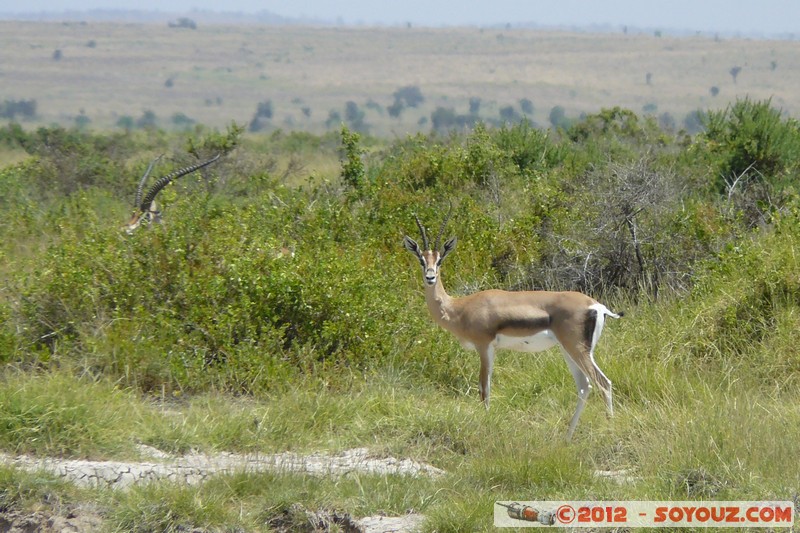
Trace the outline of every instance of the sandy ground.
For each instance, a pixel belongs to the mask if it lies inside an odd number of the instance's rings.
[[[0,462],[27,471],[44,471],[83,486],[103,486],[115,489],[120,489],[161,480],[198,484],[214,475],[247,472],[294,472],[317,476],[337,476],[351,472],[419,476],[440,476],[445,472],[430,465],[406,459],[372,455],[367,448],[350,449],[337,454],[319,453],[303,455],[288,452],[269,455],[242,455],[223,452],[215,455],[193,454],[173,457],[156,449],[142,446],[140,452],[151,460],[142,462],[73,460],[0,455]],[[96,510],[87,507],[72,510],[65,516],[51,516],[42,512],[30,513],[0,512],[0,533],[65,532],[87,533],[99,529],[103,520]],[[298,508],[295,512],[305,512],[310,522],[321,531],[327,531],[334,525],[340,530],[365,533],[408,532],[416,530],[425,518],[415,513],[394,517],[376,516],[357,519],[346,514],[319,515]]]

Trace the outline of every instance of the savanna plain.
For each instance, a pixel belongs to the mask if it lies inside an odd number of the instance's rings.
[[[0,509],[7,515],[90,516],[103,531],[347,531],[347,522],[319,517],[420,514],[422,531],[492,531],[495,500],[794,500],[800,490],[800,347],[800,266],[796,249],[800,233],[800,128],[796,119],[797,42],[630,35],[594,35],[483,29],[217,27],[173,28],[150,25],[3,23],[0,34],[5,111],[35,99],[35,114],[15,117],[0,129],[0,376],[0,450],[7,457],[145,461],[142,445],[176,457],[191,454],[335,453],[363,447],[376,457],[406,458],[441,469],[441,476],[353,472],[321,477],[287,471],[224,473],[194,486],[164,480],[123,490],[75,485],[53,474],[0,465]],[[443,282],[453,296],[489,288],[584,291],[626,316],[607,323],[595,355],[613,385],[615,414],[609,419],[599,393],[592,394],[571,442],[564,436],[577,399],[572,378],[558,350],[536,354],[498,353],[489,411],[477,399],[478,358],[433,324],[426,311],[420,265],[401,245],[404,234],[417,238],[416,214],[434,236],[452,207],[445,236],[458,236],[458,245],[442,268]],[[139,178],[158,155],[154,178],[221,153],[220,160],[167,186],[158,197],[164,221],[123,232]],[[550,124],[555,106],[562,106],[566,120]]]

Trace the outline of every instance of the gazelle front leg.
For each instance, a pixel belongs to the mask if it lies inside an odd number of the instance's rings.
[[[493,371],[494,355],[495,357],[494,347],[491,343],[487,345],[477,347],[480,357],[481,362],[479,388],[481,400],[483,401],[486,408],[488,411],[490,398],[491,376]]]

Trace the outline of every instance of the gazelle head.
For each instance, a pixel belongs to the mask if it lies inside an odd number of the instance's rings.
[[[426,232],[418,217],[415,215],[416,222],[421,234],[424,248],[420,248],[419,244],[407,235],[404,238],[403,243],[405,248],[417,257],[422,267],[424,280],[427,286],[434,286],[438,280],[440,266],[447,255],[455,248],[457,240],[456,237],[452,237],[446,241],[440,249],[441,238],[451,214],[452,210],[452,205],[445,219],[441,226],[433,248],[430,247]]]
[[[124,228],[129,234],[136,230],[144,220],[148,223],[157,222],[161,221],[161,213],[158,209],[155,199],[159,192],[175,179],[191,173],[204,167],[218,160],[222,156],[218,153],[215,157],[197,164],[182,168],[161,178],[156,181],[146,194],[143,194],[145,184],[154,165],[163,156],[160,156],[151,162],[146,171],[140,180],[134,201],[134,209],[131,218]]]

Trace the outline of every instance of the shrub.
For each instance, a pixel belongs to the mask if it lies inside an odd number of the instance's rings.
[[[356,191],[363,189],[365,176],[364,164],[362,160],[363,152],[359,145],[360,137],[358,133],[350,132],[347,128],[343,126],[341,132],[343,154],[341,175],[343,180],[347,186]]]
[[[205,390],[209,388],[254,393],[282,386],[286,377],[344,364],[355,371],[381,363],[396,347],[398,340],[385,333],[408,324],[398,311],[403,292],[386,266],[391,263],[383,244],[359,237],[361,226],[338,198],[326,198],[309,205],[306,198],[287,192],[279,198],[271,192],[242,207],[223,207],[212,199],[182,198],[171,205],[167,222],[128,236],[113,228],[76,228],[85,224],[64,223],[61,237],[14,284],[21,296],[14,318],[22,333],[20,341],[37,348],[28,352],[30,361],[44,365],[78,359],[90,369],[141,390]],[[276,238],[300,232],[303,241],[289,244],[296,250],[290,255],[279,252],[284,245]]]
[[[796,170],[800,156],[800,130],[795,119],[782,119],[780,111],[771,107],[771,100],[755,101],[746,98],[739,99],[722,111],[711,111],[703,115],[703,124],[706,130],[704,136],[708,149],[717,159],[714,171],[716,187],[721,191],[726,189],[727,184],[740,177],[774,183],[784,176]]]

